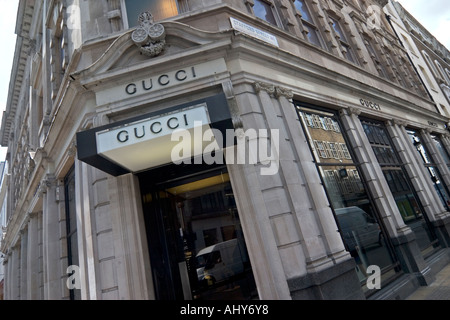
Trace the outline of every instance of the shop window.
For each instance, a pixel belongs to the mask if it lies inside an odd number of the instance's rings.
[[[305,35],[309,42],[317,46],[322,47],[321,41],[321,37],[319,31],[311,13],[311,12],[307,6],[305,0],[295,0],[294,5],[297,11],[300,15],[300,20],[304,30]]]
[[[367,293],[365,285],[368,276],[367,269],[369,265],[379,265],[382,271],[382,281],[387,282],[399,272],[399,265],[391,248],[387,234],[377,211],[363,181],[359,166],[352,156],[349,149],[345,147],[345,152],[341,150],[340,154],[346,157],[336,156],[332,146],[337,147],[347,146],[347,138],[340,128],[338,116],[332,111],[301,103],[296,102],[296,108],[302,123],[303,129],[313,152],[316,166],[324,186],[345,246],[355,260],[357,266],[356,271],[361,282],[362,287]],[[308,114],[331,119],[336,129],[326,131],[309,126],[304,120],[308,118]],[[320,157],[321,152],[317,150],[314,141],[327,141],[329,146],[332,157]]]
[[[431,157],[426,145],[422,141],[420,135],[416,131],[412,130],[407,130],[409,136],[411,141],[419,154],[421,159],[429,174],[434,187],[434,190],[438,196],[446,210],[450,210],[450,201],[449,192],[447,187],[441,178],[441,174],[433,158]]]
[[[138,25],[138,18],[141,13],[148,11],[152,14],[155,21],[159,21],[179,14],[181,8],[181,3],[179,4],[177,0],[122,0],[124,5],[124,6],[129,29]]]
[[[357,64],[356,60],[355,55],[349,41],[348,40],[339,22],[335,19],[330,17],[331,24],[335,32],[337,38],[341,46],[342,52],[345,58],[351,62]]]
[[[255,16],[263,20],[268,22],[273,25],[277,25],[275,16],[274,12],[274,8],[272,3],[264,0],[254,0],[254,5],[252,6],[252,10]]]
[[[437,238],[427,218],[423,208],[414,190],[403,165],[392,143],[388,133],[383,123],[367,119],[362,119],[362,125],[389,187],[405,224],[408,225],[415,234],[417,242],[424,256],[426,256],[439,246]]]
[[[66,176],[64,180],[65,202],[66,217],[67,247],[67,252],[68,266],[74,265],[75,266],[79,266],[78,244],[77,235],[77,220],[76,213],[75,192],[75,171],[74,166]],[[71,289],[70,292],[70,300],[81,300],[81,290],[77,289]]]

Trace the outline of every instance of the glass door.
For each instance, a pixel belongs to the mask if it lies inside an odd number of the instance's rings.
[[[256,287],[229,177],[225,167],[188,175],[184,174],[182,178],[170,179],[172,166],[168,169],[159,169],[168,173],[156,178],[148,173],[140,176],[141,186],[143,193],[143,202],[153,276],[157,299],[198,300],[240,300],[257,298]],[[157,181],[161,178],[165,181]]]

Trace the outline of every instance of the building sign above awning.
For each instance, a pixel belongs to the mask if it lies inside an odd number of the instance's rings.
[[[224,133],[228,129],[233,129],[231,117],[225,96],[222,94],[212,97],[175,107],[157,113],[153,113],[81,132],[77,134],[78,158],[83,161],[101,170],[116,176],[132,172],[139,172],[172,162],[172,150],[181,142],[171,138],[172,134],[184,130],[190,134],[186,135],[194,139],[210,128],[217,129]],[[181,140],[191,151],[187,154],[191,157],[200,156],[206,145],[212,142],[199,139],[199,141],[187,141]]]
[[[120,81],[112,82],[105,88],[103,87],[96,92],[96,102],[98,106],[105,105],[151,93],[179,86],[180,85],[214,76],[227,71],[227,67],[224,59],[220,58],[197,64],[176,68],[162,72],[156,72],[150,71],[144,76],[139,73],[124,82]]]

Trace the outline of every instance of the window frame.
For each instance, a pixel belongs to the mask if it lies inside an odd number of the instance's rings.
[[[347,33],[343,28],[340,21],[343,19],[330,16],[329,15],[330,24],[333,31],[335,35],[336,40],[338,41],[341,48],[340,52],[341,52],[343,57],[348,61],[356,65],[359,65],[359,62],[353,47],[351,43],[347,38],[348,37]],[[344,52],[342,49],[345,49],[345,54]],[[338,29],[335,28],[338,27]]]
[[[79,250],[75,253],[73,252],[72,243],[72,237],[74,237],[74,241],[78,241],[78,229],[77,225],[71,227],[71,215],[77,216],[76,210],[76,206],[71,207],[69,201],[69,186],[72,182],[75,190],[76,186],[76,174],[75,165],[72,166],[67,173],[64,178],[64,192],[65,206],[66,228],[67,261],[68,266],[74,265],[74,257],[76,254],[76,259],[80,264],[79,255]],[[74,292],[78,289],[69,289],[70,300],[81,300],[81,292]],[[71,195],[73,196],[75,202],[75,195]],[[77,244],[77,249],[79,249],[78,246]],[[74,213],[72,209],[74,209]]]
[[[273,0],[246,0],[246,3],[251,13],[254,17],[263,21],[273,26],[278,27],[280,28],[281,26],[279,15],[278,15],[275,4]],[[255,14],[254,6],[256,1],[258,1],[267,4],[270,8],[274,21],[274,23],[271,22],[265,19],[260,17]]]
[[[305,0],[292,0],[292,4],[295,11],[295,14],[301,24],[302,30],[304,37],[308,42],[321,48],[324,48],[324,43],[323,39],[313,15],[311,14],[311,10]],[[298,1],[302,3],[309,16],[310,20],[304,18],[300,10],[297,9],[296,2]],[[308,36],[310,28],[314,30],[318,43],[312,42]]]
[[[369,54],[373,61],[378,72],[380,76],[386,79],[389,79],[388,73],[385,66],[379,57],[379,55],[372,43],[371,39],[368,38],[370,37],[364,36],[363,39],[364,44],[365,44]]]
[[[128,18],[128,12],[126,2],[126,0],[120,0],[120,3],[122,14],[123,25],[125,30],[133,28],[135,27],[130,26],[130,24]],[[172,0],[175,2],[177,9],[178,14],[170,17],[167,17],[162,20],[166,19],[179,15],[182,13],[189,11],[189,7],[188,2],[187,0]],[[158,0],[161,1],[168,1],[166,0]],[[138,16],[136,16],[136,21],[138,18]],[[138,15],[140,14],[139,12]],[[159,21],[161,20],[156,20]]]

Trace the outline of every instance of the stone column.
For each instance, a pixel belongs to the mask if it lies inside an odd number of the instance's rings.
[[[448,191],[450,188],[450,171],[448,167],[441,154],[437,148],[431,136],[429,131],[425,130],[421,131],[422,142],[425,146],[428,151],[430,156],[435,164],[440,173],[441,177],[441,181],[440,182],[446,186]],[[432,222],[434,228],[439,239],[441,246],[446,247],[450,247],[450,213],[444,209],[441,213],[436,213],[436,220]],[[437,195],[435,201],[440,201]]]
[[[430,283],[435,279],[429,273],[430,269],[425,262],[421,253],[413,232],[404,222],[383,173],[360,121],[358,117],[361,112],[357,109],[341,110],[341,119],[346,132],[361,168],[363,175],[376,206],[393,245],[397,257],[404,271],[416,274],[422,284],[426,284]]]
[[[389,133],[390,134],[396,149],[407,172],[409,178],[419,198],[428,218],[431,222],[436,220],[435,215],[445,211],[440,201],[436,201],[434,194],[431,193],[434,187],[431,183],[428,172],[426,172],[422,159],[410,140],[405,128],[405,123],[401,121],[388,121],[386,126]]]
[[[27,294],[28,288],[27,270],[28,264],[27,258],[28,246],[28,229],[26,228],[20,231],[21,239],[21,245],[20,274],[20,296],[21,300],[27,300],[28,298]]]
[[[91,167],[80,161],[76,160],[75,164],[76,208],[78,218],[77,221],[78,248],[81,288],[81,300],[97,300],[99,291],[97,285],[96,257],[94,249],[94,236],[92,227],[91,210],[92,197],[91,180]]]
[[[28,283],[27,290],[27,298],[30,300],[40,300],[39,287],[39,267],[40,263],[39,258],[39,246],[38,213],[29,213],[30,220],[28,224],[28,237],[27,262],[27,279]]]
[[[293,96],[291,90],[267,83],[255,82],[252,87],[245,83],[235,90],[241,94],[236,95],[244,130],[257,130],[256,143],[268,138],[271,166],[278,165],[270,174],[265,174],[263,170],[267,167],[262,158],[255,164],[234,165],[229,162],[227,149],[228,168],[242,224],[259,294],[261,299],[364,299],[356,273],[354,261],[345,250],[343,242],[337,231],[337,226],[327,200],[326,194],[311,155],[309,147],[291,100]]]
[[[396,150],[399,155],[401,160],[404,165],[410,180],[418,195],[427,215],[431,215],[430,220],[434,222],[433,207],[430,203],[425,185],[431,188],[423,179],[423,175],[421,171],[421,167],[423,168],[422,160],[417,158],[416,159],[417,151],[411,148],[412,144],[407,136],[403,122],[395,121],[387,121],[386,127],[393,141]],[[418,280],[421,285],[427,285],[433,282],[436,278],[432,275],[430,267],[426,263],[418,245],[414,234],[404,234],[392,239],[402,266],[406,272],[415,273]]]
[[[63,281],[62,280],[61,266],[60,237],[59,212],[56,197],[56,181],[53,176],[48,175],[42,183],[44,188],[43,193],[43,241],[44,275],[44,298],[47,300],[57,300],[61,299],[63,295],[62,288]]]
[[[10,256],[11,258],[9,251],[5,254],[3,262],[4,270],[4,300],[11,300],[10,295],[10,276],[11,278],[10,271],[10,267],[11,263]]]
[[[412,234],[411,229],[405,225],[382,171],[365,132],[359,119],[360,110],[354,108],[346,110],[341,110],[340,114],[344,129],[350,141],[351,147],[356,155],[365,180],[374,200],[376,206],[381,216],[382,222],[386,228],[388,233],[391,238],[395,238],[401,235],[405,235]]]
[[[155,296],[153,290],[153,285],[143,212],[142,209],[138,179],[135,175],[129,174],[118,177],[109,177],[109,189],[110,207],[112,222],[115,257],[118,276],[119,299],[144,300],[154,300]]]
[[[11,293],[10,299],[13,300],[19,300],[20,298],[20,242],[19,242],[12,248],[11,259],[11,266],[9,276],[10,274],[10,295]]]

